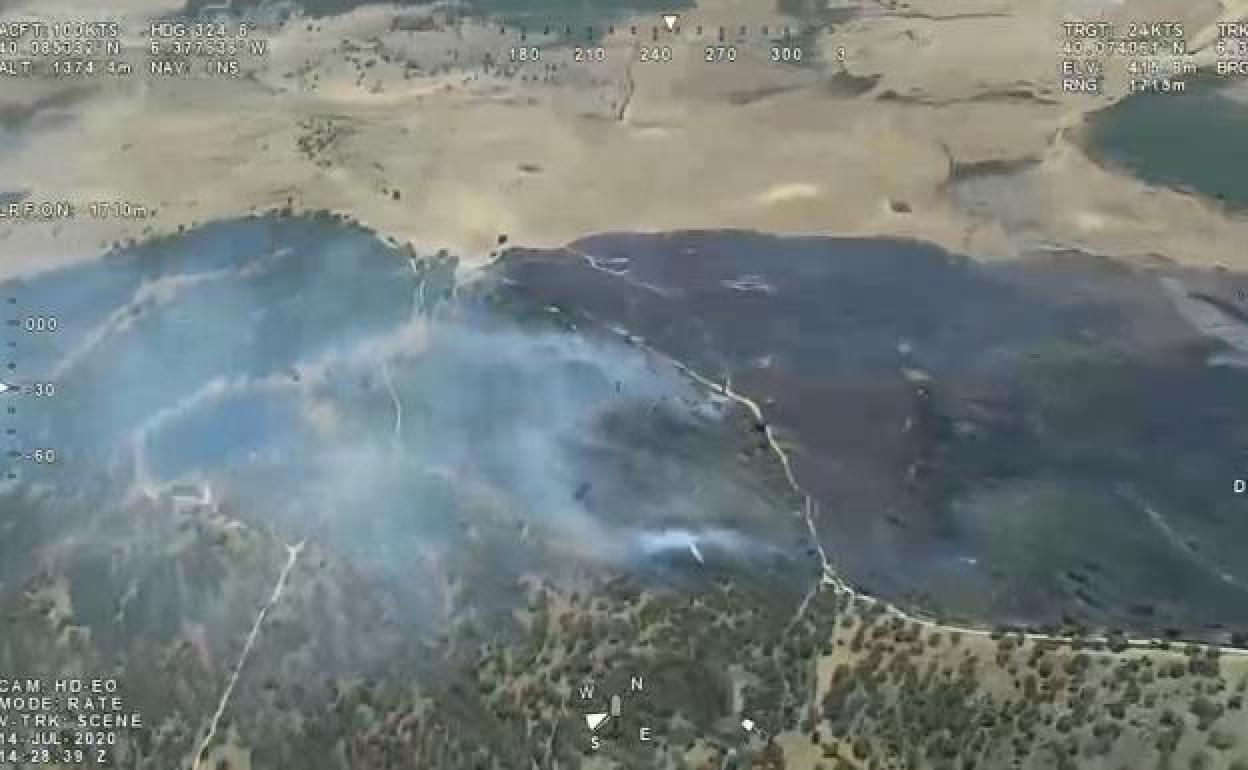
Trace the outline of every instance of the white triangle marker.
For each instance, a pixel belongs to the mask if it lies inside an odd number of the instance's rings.
[[[666,27],[669,32],[674,31],[675,26],[679,18],[678,14],[670,13],[662,15],[662,19]]]
[[[591,732],[594,731],[604,723],[608,717],[608,714],[604,713],[592,713],[584,715],[588,727]]]

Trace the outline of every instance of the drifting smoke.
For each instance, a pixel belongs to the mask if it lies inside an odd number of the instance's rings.
[[[501,312],[456,302],[436,313],[414,306],[412,297],[433,293],[423,278],[387,252],[381,258],[354,242],[304,238],[301,249],[267,242],[256,260],[225,259],[212,248],[239,248],[236,233],[216,244],[208,235],[203,265],[185,256],[158,269],[121,264],[138,278],[78,300],[92,309],[51,369],[92,388],[69,397],[63,425],[43,426],[129,469],[124,496],[197,486],[202,500],[223,501],[242,518],[279,529],[287,543],[310,538],[363,569],[426,594],[430,623],[451,612],[456,586],[470,585],[478,602],[527,574],[552,575],[598,565],[635,572],[681,548],[700,562],[779,552],[778,544],[760,545],[740,530],[775,531],[777,491],[742,470],[721,405],[709,400],[671,366],[619,340],[519,324]],[[42,290],[54,294],[57,282],[44,281]]]
[[[712,555],[722,555],[731,558],[748,559],[775,554],[776,550],[737,531],[711,527],[699,530],[676,528],[639,532],[633,537],[636,547],[642,556],[647,558],[686,553],[704,565]]]
[[[259,511],[294,534],[309,533],[380,574],[442,584],[457,561],[480,561],[499,582],[531,571],[546,574],[597,564],[637,572],[681,549],[701,562],[751,557],[774,551],[727,527],[737,522],[758,522],[774,513],[765,498],[734,476],[721,448],[722,416],[671,369],[622,344],[594,343],[568,333],[534,333],[463,321],[430,321],[415,335],[408,327],[301,368],[299,383],[277,388],[271,378],[257,379],[253,388],[218,387],[186,401],[186,412],[175,417],[164,411],[144,434],[166,469],[158,484],[189,474],[209,477],[249,511]],[[214,436],[240,420],[264,430],[228,429],[235,445]],[[208,458],[208,464],[171,465],[169,458]],[[684,523],[680,529],[660,526],[672,520]]]

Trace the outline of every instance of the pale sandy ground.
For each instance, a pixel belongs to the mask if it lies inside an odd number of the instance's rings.
[[[479,265],[505,232],[514,245],[555,246],[597,231],[738,227],[785,233],[882,234],[920,237],[981,258],[1012,257],[1038,247],[1071,247],[1131,259],[1157,254],[1182,263],[1244,266],[1248,222],[1183,193],[1156,189],[1090,162],[1070,138],[1085,114],[1122,96],[1123,77],[1112,77],[1107,97],[1049,94],[1049,102],[997,96],[1007,89],[1055,89],[1061,19],[1184,20],[1196,41],[1215,19],[1243,16],[1242,0],[1227,8],[1215,0],[1135,0],[1127,4],[1049,0],[917,0],[908,15],[872,15],[816,37],[823,63],[801,69],[770,62],[766,41],[742,45],[737,62],[705,63],[693,26],[782,24],[787,20],[756,0],[709,0],[683,17],[672,62],[640,64],[627,40],[610,43],[605,65],[567,64],[547,83],[541,67],[528,67],[532,80],[481,72],[483,54],[506,60],[511,39],[469,22],[454,30],[390,31],[394,8],[372,7],[310,27],[299,21],[274,32],[267,57],[244,60],[255,76],[239,79],[95,78],[79,101],[38,114],[16,149],[0,150],[0,190],[29,190],[33,199],[125,199],[157,210],[147,221],[0,222],[0,278],[94,256],[115,241],[284,205],[341,211],[421,251],[447,247]],[[405,80],[400,64],[380,62],[361,78],[339,48],[342,40],[375,41],[396,58],[422,62],[420,74]],[[948,185],[951,162],[1022,159],[1040,161],[1023,173]],[[5,79],[0,109],[80,86],[82,82]],[[40,0],[6,10],[6,18],[67,18],[84,3]],[[314,163],[296,148],[299,138],[332,121],[340,133]],[[829,85],[841,66],[856,76],[880,75],[874,95],[854,97]],[[162,0],[129,0],[110,11],[140,30],[142,19],[172,4]],[[544,63],[567,61],[567,50],[547,45]],[[913,211],[896,213],[889,201],[904,201]],[[904,99],[875,99],[885,89]],[[441,61],[452,68],[429,74]]]

